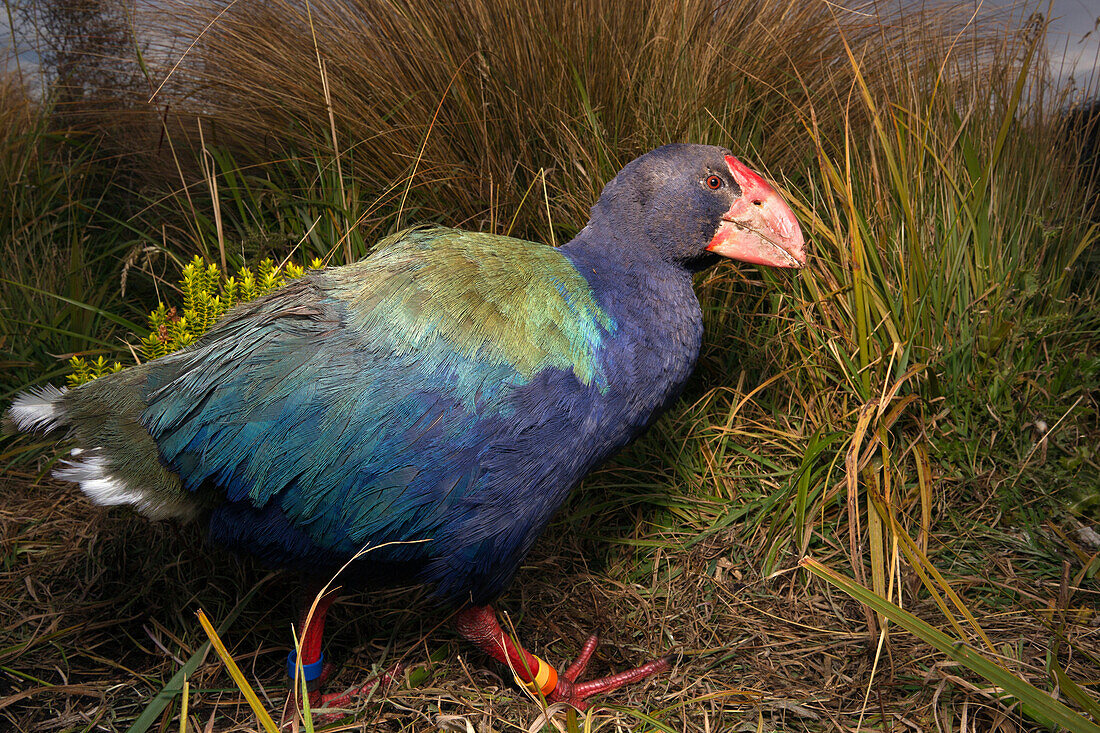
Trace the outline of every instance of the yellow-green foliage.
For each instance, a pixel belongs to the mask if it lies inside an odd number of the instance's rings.
[[[92,361],[87,361],[77,355],[70,359],[70,365],[74,371],[67,378],[70,387],[74,387],[107,374],[120,371],[123,367],[121,363],[117,361],[109,363],[102,355]]]
[[[190,345],[209,329],[233,306],[262,296],[303,275],[306,268],[290,262],[281,268],[270,259],[260,261],[255,275],[250,268],[241,268],[236,276],[225,277],[216,264],[208,263],[197,255],[183,270],[179,291],[183,294],[182,315],[175,306],[168,307],[162,302],[149,315],[149,334],[140,340],[140,352],[146,360],[158,358]],[[120,371],[124,367],[119,361],[109,365],[102,356],[90,363],[78,355],[69,359],[73,372],[67,377],[70,387],[75,387],[109,373]],[[324,264],[315,257],[309,264],[310,269],[320,268]]]

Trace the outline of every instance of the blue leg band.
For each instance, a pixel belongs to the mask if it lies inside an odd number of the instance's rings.
[[[324,658],[322,653],[314,663],[302,665],[302,670],[305,682],[310,683],[318,679],[321,675],[323,670]],[[287,668],[288,676],[293,680],[296,674],[296,650],[291,650],[288,656],[287,663]]]

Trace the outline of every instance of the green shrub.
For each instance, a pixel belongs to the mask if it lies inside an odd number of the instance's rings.
[[[148,316],[148,335],[140,337],[140,349],[145,360],[156,359],[190,345],[209,329],[232,307],[267,294],[304,274],[305,269],[291,262],[279,267],[270,259],[261,260],[255,274],[247,267],[239,269],[237,276],[224,276],[217,264],[207,263],[197,255],[183,269],[180,290],[182,297],[182,312],[161,302]],[[120,371],[124,366],[119,362],[108,363],[102,356],[91,362],[78,355],[68,360],[72,371],[67,378],[70,387],[75,387],[109,373]],[[321,268],[322,262],[316,258],[309,264],[311,268]]]

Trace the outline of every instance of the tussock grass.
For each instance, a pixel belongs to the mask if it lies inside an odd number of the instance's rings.
[[[77,131],[50,128],[49,105],[31,100],[25,87],[15,78],[6,78],[0,88],[0,255],[6,264],[0,278],[0,348],[4,353],[0,393],[9,396],[16,387],[57,378],[65,373],[56,360],[59,355],[77,353],[94,354],[117,349],[108,336],[120,313],[132,312],[120,294],[117,263],[130,241],[117,217],[123,214],[110,199],[118,192],[113,183],[116,167],[97,160],[97,139]]]
[[[408,596],[381,593],[337,607],[330,646],[345,664],[333,687],[355,684],[400,658],[411,668],[408,683],[355,713],[371,729],[764,730],[1034,729],[1036,724],[998,688],[795,567],[809,553],[1043,690],[1075,679],[1087,697],[1060,686],[1082,711],[1100,669],[1094,629],[1098,551],[1066,498],[1097,482],[1097,282],[1093,182],[1078,166],[1041,58],[1041,28],[1006,29],[997,18],[939,9],[903,16],[870,16],[812,2],[596,2],[242,2],[155,6],[159,35],[183,40],[171,54],[143,57],[163,125],[111,139],[142,162],[143,200],[130,227],[138,248],[183,264],[194,252],[233,267],[265,255],[345,261],[400,224],[428,220],[561,243],[580,227],[603,182],[638,153],[677,139],[721,144],[772,172],[797,210],[810,241],[811,267],[795,275],[726,265],[699,278],[708,336],[698,373],[680,404],[573,497],[503,602],[527,642],[552,662],[572,657],[593,623],[606,631],[597,675],[673,649],[679,656],[673,675],[608,699],[587,718],[552,709],[552,724],[502,676],[432,626],[441,620]],[[98,513],[50,483],[28,491],[25,473],[6,485],[0,598],[8,599],[0,662],[15,692],[0,696],[0,714],[16,725],[51,730],[81,723],[123,730],[205,641],[191,611],[200,604],[214,624],[241,614],[220,636],[270,710],[286,692],[279,665],[289,643],[288,582],[265,580],[255,600],[243,600],[260,575],[200,547],[193,535]],[[212,657],[196,663],[187,698],[191,729],[257,730],[247,706]],[[49,203],[12,198],[31,231],[72,231],[72,212],[102,210],[79,196],[58,195]],[[59,293],[55,264],[76,251],[41,233],[21,283]],[[106,279],[101,295],[52,300],[25,286],[14,297],[97,315],[116,305]],[[31,151],[50,138],[40,129],[4,138],[51,181],[72,183]],[[173,689],[158,725],[176,727],[182,693]],[[118,238],[95,236],[102,262],[121,256]],[[150,578],[156,587],[134,591],[135,577]]]
[[[10,140],[29,131],[32,127],[36,118],[35,107],[19,77],[13,73],[5,73],[0,76],[0,130],[4,140]]]
[[[1064,148],[1034,143],[1060,137],[1052,101],[1035,92],[1024,102],[1040,37],[1025,37],[987,57],[960,56],[956,47],[929,39],[924,47],[940,49],[941,61],[924,69],[894,60],[886,71],[894,83],[883,97],[865,82],[866,61],[850,51],[845,55],[854,77],[850,105],[870,118],[862,130],[849,123],[839,140],[814,131],[815,166],[809,179],[819,186],[795,192],[815,245],[814,272],[801,278],[801,291],[792,297],[772,296],[778,320],[767,372],[777,377],[768,392],[788,400],[786,405],[769,403],[801,418],[787,430],[805,445],[795,491],[791,535],[806,551],[806,518],[822,514],[846,478],[847,519],[854,532],[848,553],[859,577],[863,546],[881,587],[884,558],[877,546],[886,540],[861,492],[884,499],[891,514],[910,489],[920,500],[920,532],[927,535],[932,488],[926,463],[940,433],[971,440],[981,429],[1022,430],[1042,399],[1058,398],[1042,388],[1051,367],[1050,349],[1070,349],[1066,356],[1084,368],[1095,360],[1095,350],[1073,351],[1080,333],[1075,324],[1089,318],[1098,282],[1081,277],[1081,255],[1095,248],[1098,230],[1087,217],[1088,193]],[[860,537],[860,512],[866,513],[870,540]],[[844,443],[843,472],[836,441]]]
[[[933,64],[926,46],[863,14],[837,14],[826,4],[770,0],[716,5],[706,0],[621,5],[594,0],[572,3],[531,2],[333,2],[238,2],[222,15],[220,5],[181,4],[171,21],[175,37],[198,40],[182,63],[171,71],[172,84],[188,92],[171,98],[174,114],[200,114],[216,121],[212,141],[233,146],[247,160],[271,161],[288,152],[327,151],[359,185],[358,198],[374,203],[360,214],[360,228],[391,227],[395,220],[437,219],[549,241],[566,237],[586,220],[588,208],[605,181],[632,158],[665,142],[683,140],[731,145],[752,161],[765,161],[776,170],[793,170],[812,153],[806,115],[814,102],[831,134],[841,130],[845,116],[867,117],[857,108],[843,110],[854,76],[844,63],[844,38],[864,58],[868,82],[877,93],[893,82],[879,73],[891,58],[909,57],[917,64]],[[989,41],[974,33],[968,34],[968,54]],[[947,34],[951,21],[937,22]]]

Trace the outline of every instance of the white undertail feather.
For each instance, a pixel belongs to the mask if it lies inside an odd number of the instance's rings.
[[[129,504],[142,514],[155,519],[170,517],[190,518],[197,512],[191,502],[180,500],[167,500],[141,488],[135,488],[118,476],[111,473],[102,447],[73,447],[69,453],[74,460],[61,460],[62,467],[54,471],[53,477],[78,483],[81,489],[94,503],[107,506]],[[7,412],[7,416],[18,430],[26,432],[47,432],[66,425],[70,421],[59,402],[69,389],[46,385],[32,388],[18,395]]]
[[[18,429],[25,432],[38,431],[49,431],[65,423],[65,418],[58,403],[68,390],[49,385],[34,387],[16,396],[7,414]]]
[[[106,460],[99,453],[101,449],[97,447],[85,451],[78,448],[71,453],[75,456],[87,453],[88,457],[73,461],[61,460],[65,467],[53,471],[54,478],[78,483],[82,491],[96,504],[108,506],[129,504],[144,515],[153,519],[172,517],[189,520],[195,513],[195,507],[188,502],[167,501],[143,490],[133,488],[122,479],[109,473]]]
[[[101,505],[140,504],[144,498],[141,493],[128,488],[124,481],[110,475],[106,470],[106,462],[102,456],[92,455],[86,459],[74,461],[61,461],[66,467],[55,470],[53,476],[59,479],[79,483],[82,490],[94,502]]]

